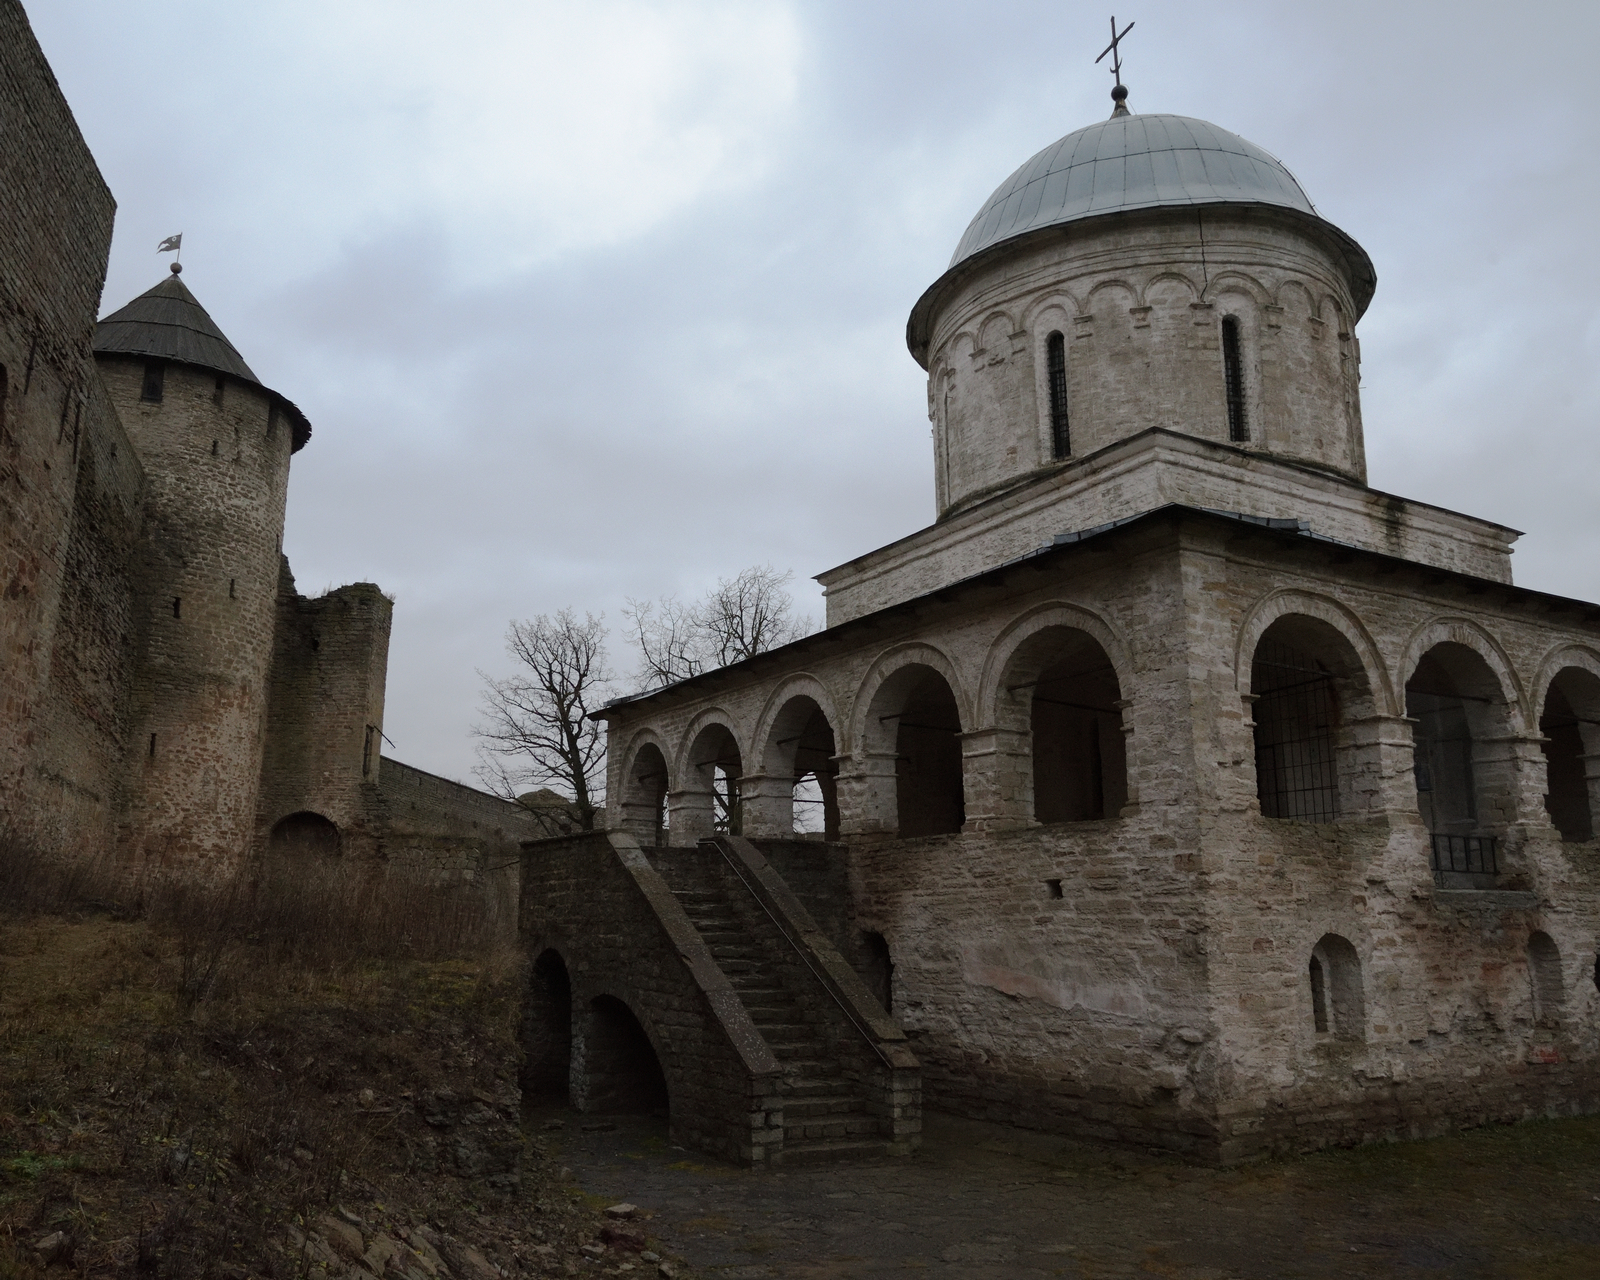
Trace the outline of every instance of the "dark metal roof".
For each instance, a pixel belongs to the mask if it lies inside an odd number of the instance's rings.
[[[175,273],[97,324],[93,344],[95,353],[161,359],[210,370],[259,387],[275,400],[290,419],[293,432],[292,451],[297,451],[308,442],[312,430],[304,414],[287,398],[263,386],[241,355]]]

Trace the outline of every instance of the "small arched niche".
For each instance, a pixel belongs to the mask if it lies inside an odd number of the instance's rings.
[[[1354,946],[1343,936],[1327,933],[1314,947],[1308,964],[1313,1028],[1317,1036],[1334,1041],[1354,1042],[1365,1039],[1365,1016],[1360,961]]]
[[[668,1086],[658,1057],[637,1016],[624,1001],[604,994],[593,999],[584,1016],[579,1045],[574,1046],[573,1104],[579,1111],[636,1114],[665,1114],[669,1107]]]
[[[1541,746],[1547,763],[1547,791],[1545,803],[1551,820],[1566,841],[1587,841],[1594,838],[1594,816],[1600,805],[1600,678],[1583,668],[1569,667],[1556,673],[1547,692],[1540,721]]]
[[[1498,835],[1515,816],[1515,780],[1508,755],[1490,751],[1491,744],[1510,737],[1509,709],[1497,677],[1481,655],[1466,645],[1446,641],[1425,652],[1406,685],[1406,712],[1413,722],[1414,769],[1419,811],[1431,837],[1433,871],[1441,884],[1475,884],[1458,878],[1498,875]]]
[[[945,677],[932,667],[915,663],[899,668],[884,681],[871,702],[866,729],[870,745],[893,752],[894,763],[896,830],[903,838],[960,832],[965,819],[960,715],[957,701]]]
[[[269,838],[269,854],[280,857],[326,859],[340,855],[342,842],[339,829],[332,821],[320,814],[309,811],[301,811],[282,818],[273,826]]]
[[[659,847],[669,844],[670,821],[668,813],[669,773],[664,754],[656,744],[647,742],[639,748],[625,777],[622,809],[624,824],[644,844]]]
[[[1321,824],[1364,811],[1376,794],[1379,764],[1375,744],[1361,742],[1353,727],[1373,714],[1374,704],[1366,671],[1351,642],[1328,622],[1304,615],[1287,615],[1270,624],[1257,643],[1251,663],[1252,715],[1258,801],[1266,818]]]
[[[1560,953],[1553,939],[1545,932],[1537,931],[1530,934],[1527,945],[1527,957],[1533,1012],[1536,1023],[1547,1026],[1559,1025],[1564,1007],[1564,983]]]
[[[521,1074],[523,1096],[566,1099],[569,1093],[572,1031],[571,989],[568,971],[560,954],[551,948],[543,952],[532,966],[522,1017],[521,1038],[524,1058]]]
[[[1114,666],[1099,641],[1083,630],[1061,626],[1045,628],[1021,643],[1007,668],[1004,701],[1018,713],[1025,706],[1031,745],[1032,816],[1041,823],[1077,822],[1119,816],[1128,794],[1121,688]]]
[[[764,769],[769,777],[790,780],[789,829],[794,834],[836,840],[840,832],[836,782],[838,770],[836,741],[832,725],[818,703],[807,695],[798,695],[788,700],[774,719],[765,752]]]

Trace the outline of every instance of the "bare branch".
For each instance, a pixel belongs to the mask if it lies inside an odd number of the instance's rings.
[[[731,579],[723,579],[699,602],[686,606],[674,596],[655,602],[629,601],[624,613],[632,625],[634,642],[641,656],[641,675],[647,687],[659,687],[737,662],[800,638],[811,630],[810,617],[793,617],[793,597],[784,589],[793,576],[792,571],[780,572],[770,565],[750,567]]]
[[[515,674],[501,679],[479,673],[484,682],[482,701],[483,721],[473,731],[480,740],[477,776],[494,792],[511,800],[529,788],[550,788],[567,800],[581,830],[593,829],[597,812],[604,805],[606,740],[603,727],[587,718],[610,695],[612,678],[607,666],[604,621],[588,613],[580,623],[570,609],[509,625],[506,650],[521,666]]]

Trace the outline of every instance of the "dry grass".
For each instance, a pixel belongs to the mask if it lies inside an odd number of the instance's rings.
[[[287,1247],[289,1228],[340,1205],[397,1234],[426,1222],[467,1239],[511,1274],[562,1274],[560,1261],[594,1225],[519,1129],[516,1086],[519,972],[508,907],[471,890],[427,889],[310,868],[261,880],[195,885],[152,876],[136,883],[100,867],[52,865],[14,849],[0,863],[0,1202],[0,1277],[40,1271],[37,1241],[65,1232],[57,1261],[84,1275],[282,1277],[310,1275],[308,1257]]]

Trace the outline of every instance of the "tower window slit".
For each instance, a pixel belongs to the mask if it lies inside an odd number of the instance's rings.
[[[1053,454],[1056,459],[1067,458],[1071,453],[1069,426],[1067,378],[1064,335],[1058,331],[1050,334],[1047,340],[1047,362],[1049,401]]]
[[[211,448],[211,452],[212,456],[218,456],[219,452],[219,440],[213,440]]]
[[[175,619],[181,617],[181,598],[173,598],[172,605],[172,612]]]
[[[1246,412],[1244,378],[1239,320],[1230,315],[1222,320],[1222,338],[1229,437],[1230,441],[1241,442],[1250,439]]]
[[[143,379],[141,393],[141,400],[149,402],[159,402],[163,400],[165,365],[162,361],[146,361],[143,367]]]

